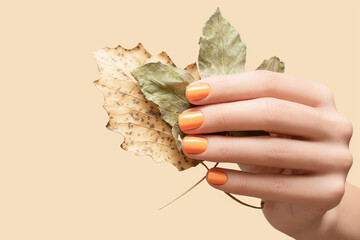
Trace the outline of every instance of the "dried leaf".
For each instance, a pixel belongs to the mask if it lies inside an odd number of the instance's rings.
[[[147,100],[149,100],[157,104],[163,119],[172,126],[172,134],[177,144],[178,149],[181,153],[182,139],[185,134],[180,129],[178,122],[178,115],[193,105],[187,101],[185,94],[186,86],[195,80],[192,75],[188,72],[186,70],[170,66],[158,62],[156,63],[149,63],[134,69],[131,73],[134,78],[140,83],[140,88]]]
[[[204,78],[215,75],[222,75],[243,73],[246,59],[246,45],[241,40],[240,35],[236,29],[224,18],[221,15],[219,8],[217,8],[215,12],[204,25],[203,30],[203,36],[199,39],[200,49],[198,59],[198,65],[201,78]]]
[[[199,80],[200,80],[200,77],[196,63],[196,62],[193,63],[188,65],[185,69],[187,71],[192,75],[194,79]]]
[[[256,70],[265,70],[282,73],[285,71],[285,65],[278,57],[274,56],[269,59],[265,59],[261,64]]]
[[[191,105],[188,101],[185,95],[186,86],[195,80],[190,73],[183,69],[170,66],[158,62],[156,63],[148,63],[142,66],[135,68],[131,73],[134,78],[140,83],[141,90],[147,99],[157,104],[160,110],[163,119],[172,126],[176,124],[178,115],[187,109],[191,107]]]
[[[270,71],[283,73],[285,69],[285,65],[278,57],[274,56],[269,59],[265,59],[262,63],[256,70],[266,70]],[[268,135],[270,134],[264,131],[231,131],[227,133],[230,136],[236,137],[251,136],[255,136]]]
[[[228,134],[228,136],[237,137],[253,136],[257,136],[270,135],[267,132],[263,131],[231,131],[227,132]]]
[[[185,136],[185,135],[181,130],[177,121],[176,123],[172,128],[172,134],[177,144],[178,149],[181,153],[182,151],[182,141]]]
[[[199,42],[200,48],[198,59],[200,74],[202,78],[209,77],[215,75],[235,74],[243,72],[246,60],[246,45],[240,40],[240,35],[234,27],[225,19],[221,15],[219,8],[217,8],[215,12],[206,23],[203,29],[203,36],[201,37]],[[267,60],[264,60],[257,70],[266,70],[282,72],[284,71],[284,64],[278,57],[273,57]],[[224,134],[235,137],[251,136],[268,135],[268,133],[261,131],[231,131]]]
[[[119,46],[114,49],[106,48],[95,52],[94,56],[98,64],[101,75],[99,80],[95,81],[95,85],[104,93],[105,101],[105,108],[109,115],[109,121],[107,127],[112,130],[121,133],[125,139],[121,146],[125,150],[132,151],[139,155],[149,155],[157,162],[169,162],[176,166],[180,171],[199,164],[198,160],[187,159],[181,152],[181,145],[184,134],[180,129],[177,122],[177,116],[186,109],[192,106],[185,97],[185,87],[193,81],[215,75],[234,74],[243,72],[246,59],[246,45],[241,41],[240,36],[236,29],[225,19],[221,15],[219,8],[215,11],[203,27],[203,35],[199,41],[200,49],[198,59],[199,72],[196,63],[189,64],[184,70],[177,68],[165,52],[153,56],[147,52],[141,44],[132,49],[126,49]],[[273,71],[284,72],[284,65],[277,56],[264,61],[258,68]],[[232,136],[245,136],[267,134],[264,132],[230,132],[224,133]]]
[[[97,51],[93,54],[98,66],[100,73],[100,79],[94,82],[96,86],[103,92],[105,104],[104,106],[110,118],[106,128],[124,135],[124,141],[120,146],[125,150],[134,152],[138,155],[147,155],[153,158],[154,162],[168,162],[173,164],[180,171],[197,165],[200,161],[189,159],[179,152],[176,142],[172,135],[171,127],[163,120],[156,104],[146,99],[143,93],[141,92],[139,83],[131,76],[130,72],[137,67],[150,62],[160,62],[175,67],[175,65],[164,51],[160,54],[153,56],[148,53],[142,45],[138,44],[137,46],[131,49],[127,49],[120,46],[113,48],[105,48]]]
[[[104,106],[109,116],[108,128],[123,135],[125,141],[120,145],[123,149],[134,152],[138,155],[146,155],[151,156],[155,162],[170,162],[180,171],[196,165],[201,161],[187,158],[181,151],[182,140],[185,134],[180,130],[177,120],[177,116],[192,105],[188,102],[185,96],[185,89],[187,85],[196,80],[216,75],[236,74],[243,72],[246,59],[246,45],[241,41],[240,36],[236,29],[226,20],[221,15],[219,7],[206,23],[203,28],[203,35],[199,40],[200,49],[198,59],[199,72],[196,63],[189,64],[184,70],[177,68],[165,52],[153,56],[147,52],[141,44],[132,49],[126,49],[119,46],[114,49],[107,48],[94,52],[94,56],[98,64],[101,78],[93,83],[103,92],[105,100]],[[284,64],[278,57],[272,57],[261,64],[257,70],[263,69],[280,72],[284,72]],[[262,131],[239,131],[218,133],[237,137],[259,135],[268,134]],[[187,193],[207,177],[205,175],[202,179],[175,200]],[[232,198],[243,204],[230,194],[226,193]],[[249,165],[243,167],[254,168],[258,167]]]

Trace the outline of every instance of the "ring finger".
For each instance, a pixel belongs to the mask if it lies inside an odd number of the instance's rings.
[[[338,148],[334,147],[330,148],[320,142],[312,142],[293,139],[279,138],[267,136],[249,137],[232,137],[216,135],[187,135],[183,140],[182,150],[188,158],[217,162],[226,162],[242,164],[250,164],[264,167],[285,168],[303,170],[311,172],[326,172],[335,170],[346,166],[346,162],[343,163],[338,159],[342,159],[343,152],[342,148]]]

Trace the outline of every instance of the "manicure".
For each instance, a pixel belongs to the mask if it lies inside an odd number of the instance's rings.
[[[210,89],[209,85],[206,83],[195,83],[197,84],[192,84],[186,87],[186,96],[189,101],[198,100],[205,98],[207,96],[208,96]]]
[[[185,136],[183,139],[183,150],[185,151],[183,152],[196,154],[204,152],[207,148],[208,144],[208,142],[206,138],[196,137]]]
[[[207,178],[208,182],[213,184],[220,185],[225,184],[227,181],[227,175],[223,172],[215,170],[209,170],[207,176]]]
[[[201,126],[204,120],[204,118],[201,112],[199,111],[192,111],[190,112],[185,112],[180,114],[178,118],[179,126],[181,130],[188,130],[197,128]]]

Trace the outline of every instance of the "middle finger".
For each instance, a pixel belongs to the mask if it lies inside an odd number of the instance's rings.
[[[253,131],[262,130],[268,132],[313,139],[318,139],[324,137],[328,130],[321,124],[323,120],[319,110],[302,104],[274,98],[258,98],[249,100],[200,106],[188,109],[179,115],[179,125],[182,131],[187,134],[198,134],[229,131]]]

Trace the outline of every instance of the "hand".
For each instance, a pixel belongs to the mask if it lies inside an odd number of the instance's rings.
[[[263,213],[273,227],[293,237],[299,237],[318,228],[322,231],[330,230],[334,221],[331,210],[338,206],[344,196],[347,174],[352,164],[352,155],[348,147],[353,131],[351,122],[339,114],[336,109],[333,95],[327,87],[288,75],[266,71],[256,71],[239,74],[211,77],[194,82],[187,87],[186,96],[191,103],[198,106],[187,110],[179,116],[180,129],[188,135],[184,138],[182,149],[187,157],[214,162],[229,162],[238,164],[243,171],[218,168],[211,169],[206,176],[210,185],[220,190],[231,193],[261,198],[264,203]],[[262,130],[272,134],[268,136],[234,137],[210,134],[212,133],[227,131],[248,131]]]

